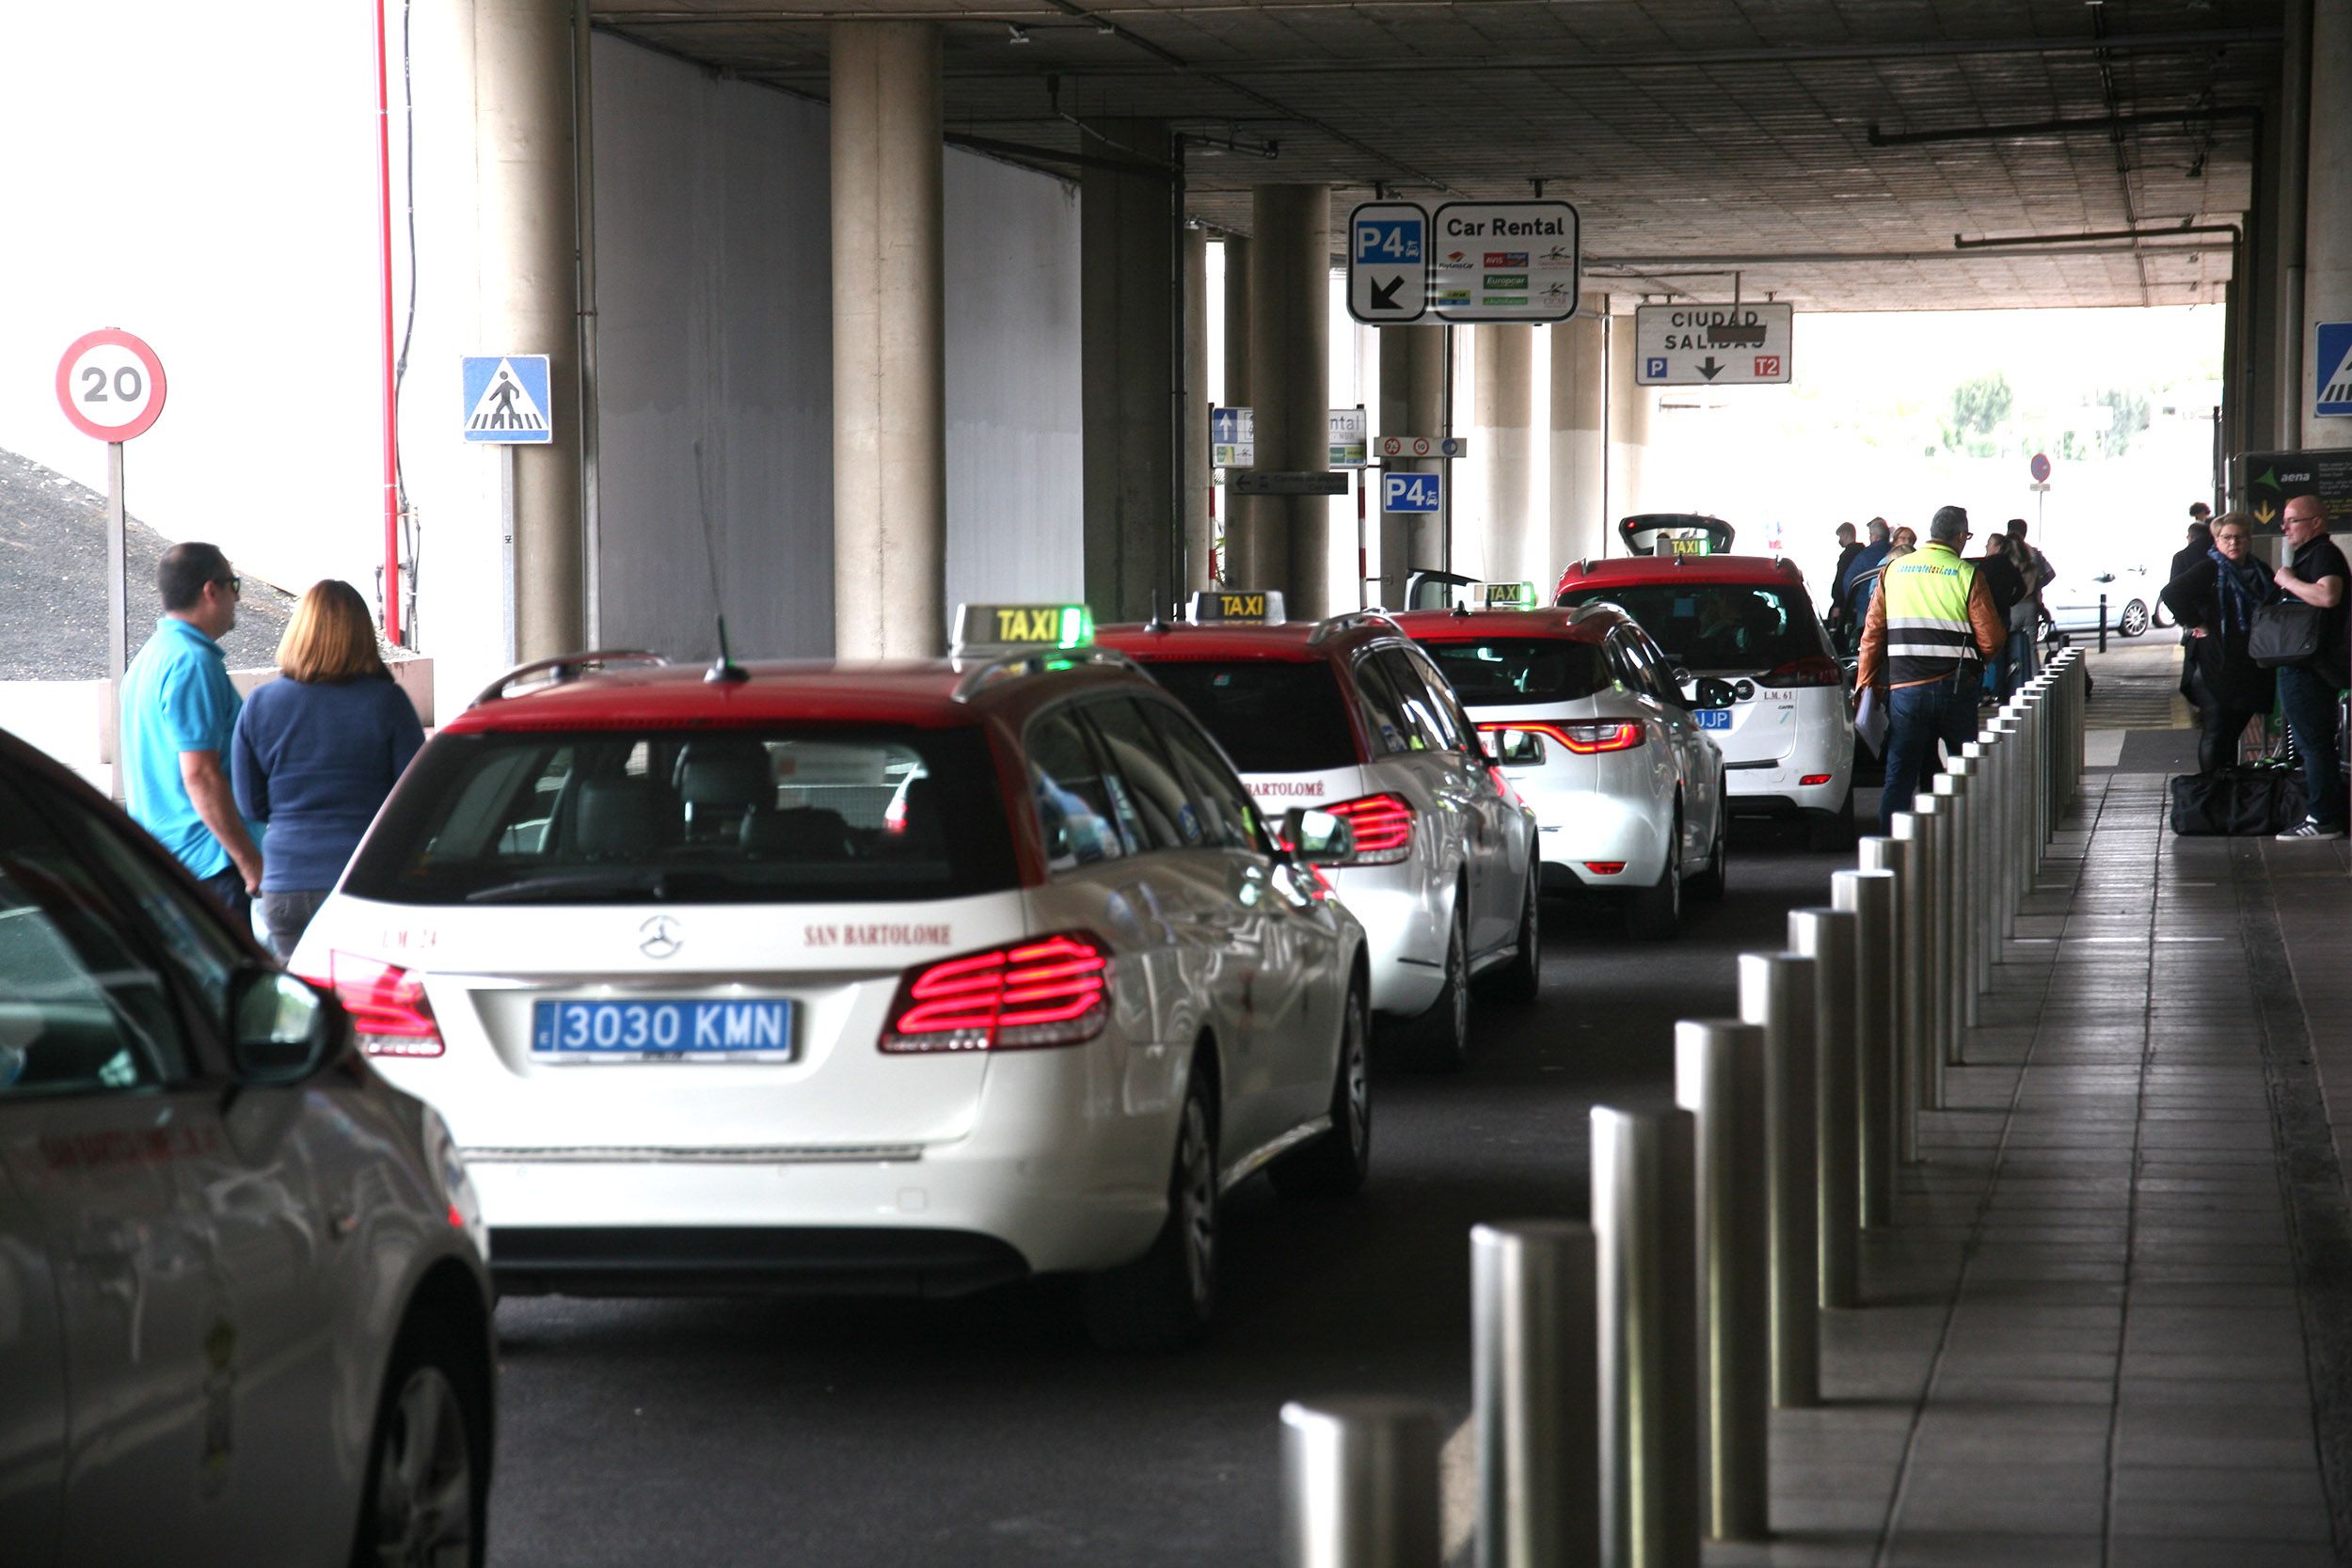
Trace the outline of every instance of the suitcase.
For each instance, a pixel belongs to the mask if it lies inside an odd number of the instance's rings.
[[[2171,832],[2181,836],[2268,836],[2303,821],[2306,810],[2305,793],[2299,768],[2257,766],[2233,768],[2217,773],[2182,775],[2169,780]]]

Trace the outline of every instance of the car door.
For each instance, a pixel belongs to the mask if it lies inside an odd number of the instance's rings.
[[[1470,901],[1470,947],[1473,955],[1483,955],[1509,942],[1516,929],[1525,868],[1522,858],[1517,878],[1511,874],[1512,834],[1500,787],[1488,770],[1474,733],[1443,676],[1418,648],[1384,649],[1391,674],[1417,727],[1431,737],[1431,753],[1438,768],[1443,791],[1456,816]]]
[[[54,873],[60,890],[88,901],[84,911],[58,917],[55,938],[93,967],[114,1022],[80,1037],[115,1052],[98,1066],[58,1058],[63,1089],[26,1101],[33,1141],[10,1140],[10,1167],[63,1205],[67,1225],[51,1232],[73,1260],[57,1263],[68,1370],[74,1403],[65,1498],[66,1561],[124,1561],[123,1504],[174,1489],[191,1509],[174,1541],[179,1561],[304,1560],[354,1518],[350,1484],[337,1484],[328,1457],[337,1331],[324,1293],[326,1239],[315,1201],[302,1088],[232,1085],[212,1021],[226,1020],[231,979],[260,956],[241,945],[191,893],[93,805],[42,791],[27,863]],[[95,947],[76,923],[89,913],[112,920],[111,948]]]
[[[67,1418],[61,1327],[49,1253],[39,1220],[4,1169],[0,1169],[0,1538],[13,1558],[30,1564],[49,1564],[56,1554]],[[10,1108],[6,1089],[0,1087],[0,1139],[5,1139]],[[0,1045],[0,1074],[6,1073],[22,1047]],[[14,1007],[14,998],[0,998],[0,1015]]]
[[[1719,816],[1720,752],[1699,725],[1667,661],[1650,639],[1636,628],[1627,627],[1618,634],[1624,639],[1629,657],[1643,689],[1657,704],[1659,719],[1684,797],[1684,863],[1687,868],[1699,864],[1708,854]]]

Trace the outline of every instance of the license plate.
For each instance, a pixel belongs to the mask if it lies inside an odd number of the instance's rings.
[[[1708,709],[1702,708],[1694,711],[1699,727],[1703,730],[1726,730],[1731,727],[1732,714],[1730,710],[1723,708]]]
[[[793,1003],[787,1000],[595,1000],[543,1001],[534,1004],[532,1053],[535,1058],[559,1061],[723,1060],[789,1061],[794,1057]]]

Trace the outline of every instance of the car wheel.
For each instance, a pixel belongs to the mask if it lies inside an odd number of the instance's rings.
[[[1655,941],[1668,940],[1678,932],[1681,922],[1682,863],[1680,819],[1678,816],[1668,847],[1667,860],[1656,885],[1631,893],[1626,909],[1629,934],[1637,940]]]
[[[1494,975],[1494,994],[1514,1002],[1532,1003],[1538,997],[1540,979],[1540,862],[1533,857],[1517,937],[1517,946],[1512,960]]]
[[[1372,1123],[1369,1078],[1369,1009],[1362,982],[1356,981],[1349,990],[1328,1114],[1331,1129],[1269,1166],[1268,1177],[1279,1195],[1286,1198],[1342,1197],[1360,1190],[1368,1176]]]
[[[1424,1070],[1456,1072],[1468,1067],[1468,1020],[1470,997],[1470,972],[1467,888],[1457,891],[1454,913],[1445,960],[1445,983],[1437,999],[1419,1021],[1413,1063]]]
[[[1727,806],[1721,803],[1721,794],[1709,856],[1704,867],[1690,882],[1689,889],[1693,896],[1708,902],[1721,901],[1727,891],[1726,866]]]
[[[404,1332],[390,1360],[375,1419],[354,1563],[367,1568],[477,1568],[484,1561],[488,1466],[489,1399],[475,1361],[448,1330],[428,1322],[413,1323]]]
[[[2150,613],[2145,601],[2135,599],[2126,604],[2117,628],[2122,637],[2135,638],[2146,632],[2150,626]]]
[[[1807,848],[1815,852],[1831,852],[1853,847],[1858,840],[1853,792],[1850,786],[1841,807],[1836,813],[1820,812],[1806,818]]]
[[[1083,1308],[1088,1333],[1102,1349],[1145,1351],[1172,1350],[1204,1338],[1214,1320],[1217,1287],[1217,1155],[1213,1078],[1197,1056],[1179,1117],[1169,1181],[1168,1214],[1149,1251],[1132,1262],[1088,1277]]]
[[[2172,629],[2176,625],[2167,611],[2160,598],[2151,610],[2151,626],[2156,629]]]

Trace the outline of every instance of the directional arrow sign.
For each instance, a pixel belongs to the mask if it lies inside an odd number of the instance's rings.
[[[1411,202],[1374,202],[1359,204],[1350,213],[1348,223],[1348,299],[1353,317],[1375,325],[1403,325],[1419,320],[1427,310],[1429,266],[1427,214]]]
[[[1786,304],[1685,304],[1638,307],[1635,324],[1636,382],[1641,385],[1701,385],[1726,386],[1789,383],[1793,308]]]

